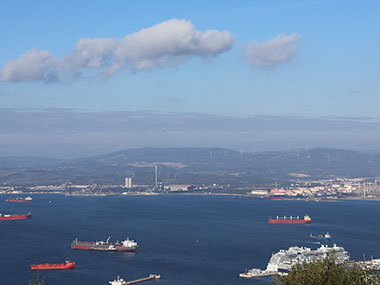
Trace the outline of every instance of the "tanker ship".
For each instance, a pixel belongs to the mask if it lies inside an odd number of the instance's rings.
[[[109,243],[110,237],[108,237],[106,241],[78,241],[78,239],[76,239],[72,242],[71,247],[72,249],[89,250],[111,251],[126,252],[137,252],[139,247],[138,244],[135,240],[131,240],[128,238],[123,241],[114,243]]]
[[[66,269],[71,269],[75,268],[75,262],[73,262],[66,260],[64,264],[42,264],[32,265],[30,266],[32,270],[49,270]]]
[[[29,195],[28,197],[22,198],[23,197],[11,198],[7,199],[6,202],[32,202],[32,199]]]
[[[27,219],[32,217],[32,215],[30,212],[26,214],[1,214],[0,212],[0,220],[16,220]]]
[[[298,216],[278,216],[274,219],[273,219],[270,217],[268,221],[269,224],[307,224],[312,222],[312,220],[309,215],[305,215],[303,218]]]

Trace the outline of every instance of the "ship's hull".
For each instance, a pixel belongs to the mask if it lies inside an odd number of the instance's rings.
[[[0,216],[0,221],[3,220],[19,220],[31,218],[33,216],[30,214],[22,214],[20,215],[8,215]]]
[[[31,200],[27,200],[13,199],[9,199],[5,201],[10,202],[24,203],[33,202]]]
[[[311,220],[291,220],[273,219],[269,219],[268,222],[270,224],[308,224],[312,222]]]
[[[31,269],[34,270],[56,270],[67,269],[71,269],[75,268],[75,262],[69,262],[65,264],[45,264],[31,265]]]
[[[279,201],[284,200],[280,197],[262,197],[264,198],[260,198],[260,200],[270,200]]]
[[[121,245],[123,244],[115,243],[100,243],[84,241],[73,241],[71,245],[72,249],[85,250],[89,250],[108,251],[129,252],[134,252],[138,251],[138,246],[128,247]]]

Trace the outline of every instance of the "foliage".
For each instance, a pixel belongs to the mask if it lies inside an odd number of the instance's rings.
[[[29,282],[29,285],[45,285],[45,282],[42,280],[40,280],[38,272],[37,271],[36,276],[35,280],[33,277]]]
[[[363,269],[357,264],[348,262],[341,264],[337,264],[336,260],[333,254],[331,255],[327,255],[324,259],[315,261],[310,263],[305,262],[295,265],[289,273],[288,275],[278,276],[274,279],[274,284],[281,285],[343,285],[352,284],[359,285],[363,284],[370,285],[380,284],[380,274],[371,274],[370,270]]]

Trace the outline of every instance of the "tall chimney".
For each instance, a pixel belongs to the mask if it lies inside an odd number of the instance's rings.
[[[154,188],[157,189],[158,185],[158,167],[156,163],[155,168],[155,181]]]

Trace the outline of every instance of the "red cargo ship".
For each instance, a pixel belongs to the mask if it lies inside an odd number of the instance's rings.
[[[19,197],[15,198],[10,198],[5,201],[8,202],[25,202],[23,203],[28,202],[32,202],[32,198],[31,197],[21,198],[23,197]]]
[[[30,212],[27,214],[1,214],[0,212],[0,221],[3,220],[16,220],[27,219],[32,217],[32,214]]]
[[[277,216],[275,219],[269,218],[268,223],[271,224],[307,224],[312,222],[312,220],[309,215],[305,215],[302,219],[298,216],[285,216],[281,217]]]
[[[47,270],[64,269],[71,269],[75,268],[75,262],[68,261],[66,260],[67,261],[63,264],[43,264],[31,265],[31,269],[34,270]]]

